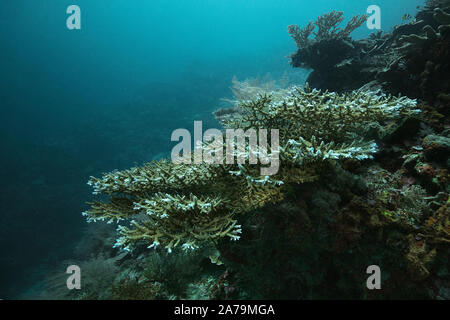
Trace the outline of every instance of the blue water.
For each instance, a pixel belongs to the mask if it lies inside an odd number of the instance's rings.
[[[61,0],[1,0],[0,5],[0,146],[1,150],[0,169],[1,188],[0,197],[0,298],[16,298],[45,275],[47,268],[53,268],[71,255],[74,243],[81,237],[85,223],[80,213],[86,206],[90,191],[85,184],[89,176],[117,168],[122,169],[165,155],[171,148],[170,132],[179,127],[191,127],[194,120],[203,120],[211,126],[217,125],[210,113],[220,104],[220,98],[230,95],[229,87],[234,74],[239,78],[262,76],[269,72],[277,79],[285,70],[304,81],[307,70],[294,70],[289,66],[287,56],[297,49],[286,30],[289,24],[304,24],[333,9],[344,11],[347,18],[366,12],[368,5],[377,4],[382,10],[382,29],[389,32],[395,24],[401,23],[401,16],[406,13],[414,15],[416,6],[424,3],[418,0],[318,0],[312,1],[290,0]],[[69,31],[66,27],[66,9],[71,3],[81,7],[82,29]],[[366,37],[371,31],[363,27],[353,33],[354,38]]]

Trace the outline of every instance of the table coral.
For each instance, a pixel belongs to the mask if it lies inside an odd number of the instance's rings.
[[[282,94],[262,95],[252,100],[238,101],[234,114],[221,122],[226,129],[254,129],[267,128],[279,130],[280,140],[279,150],[270,150],[279,153],[281,163],[278,173],[272,176],[260,176],[259,165],[241,164],[175,164],[167,160],[154,161],[143,166],[121,171],[106,173],[100,178],[91,177],[88,184],[92,186],[95,194],[101,193],[110,197],[109,202],[97,201],[90,203],[92,208],[83,213],[89,221],[105,220],[109,222],[118,221],[122,224],[118,228],[120,235],[115,244],[129,251],[137,242],[143,242],[150,248],[163,246],[170,252],[178,246],[187,251],[197,248],[204,241],[216,241],[225,237],[238,241],[242,230],[236,219],[236,215],[281,201],[289,185],[317,180],[330,164],[343,159],[363,160],[370,158],[377,149],[375,142],[365,139],[364,133],[374,124],[379,125],[406,115],[418,113],[416,101],[403,97],[395,97],[376,92],[357,91],[341,95],[308,88],[291,87]],[[253,151],[247,146],[246,153]],[[126,226],[122,221],[130,221]]]

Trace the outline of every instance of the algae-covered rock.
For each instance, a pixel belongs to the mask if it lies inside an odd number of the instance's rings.
[[[446,162],[450,154],[450,138],[445,136],[437,135],[429,135],[424,138],[422,145],[423,149],[424,147],[426,158],[430,160],[438,160]]]

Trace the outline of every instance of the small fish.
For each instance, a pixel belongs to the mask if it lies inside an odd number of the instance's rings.
[[[405,14],[401,17],[402,21],[404,21],[412,19],[412,16],[409,14]]]

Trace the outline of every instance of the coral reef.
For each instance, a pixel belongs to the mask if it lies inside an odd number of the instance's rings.
[[[367,19],[367,15],[357,16],[353,17],[342,30],[339,26],[344,19],[343,12],[334,10],[334,11],[323,15],[318,18],[316,22],[310,22],[306,27],[302,28],[297,25],[292,25],[288,26],[288,31],[296,43],[299,49],[305,48],[321,41],[334,40],[349,39],[351,33],[362,25]],[[315,35],[313,39],[309,39],[311,35]],[[314,32],[316,25],[318,30]]]
[[[170,255],[163,251],[139,248],[131,253],[127,252],[121,252],[110,247],[93,247],[84,254],[85,258],[66,262],[59,266],[29,293],[23,297],[27,299],[60,300],[143,300],[166,299],[209,299],[217,278],[224,271],[224,267],[209,263],[209,255],[217,255],[217,250],[212,247],[204,247],[194,252],[187,253],[182,251],[175,252]],[[67,275],[64,271],[70,264],[77,264],[80,268],[82,277],[80,290],[69,290],[66,285]],[[86,240],[82,239],[77,248],[83,246]],[[99,238],[106,235],[102,234],[97,237]],[[87,239],[91,237],[89,232]],[[92,256],[97,252],[97,256]]]
[[[109,281],[104,296],[89,293],[77,298],[140,299],[413,299],[450,299],[449,247],[450,243],[450,200],[448,98],[448,81],[438,81],[448,76],[448,31],[450,2],[446,0],[430,0],[412,21],[395,28],[391,34],[374,33],[369,39],[353,41],[349,34],[365,21],[365,17],[355,17],[342,29],[338,28],[344,16],[335,10],[302,28],[290,25],[289,30],[300,50],[290,58],[294,66],[312,67],[314,71],[304,87],[288,85],[286,81],[232,80],[233,97],[223,100],[228,106],[213,113],[225,129],[279,129],[279,148],[255,149],[247,142],[240,155],[247,161],[238,164],[174,163],[168,160],[153,161],[140,167],[106,173],[100,178],[91,177],[88,183],[99,197],[84,214],[89,221],[119,222],[119,236],[115,246],[126,250],[114,260],[114,268],[121,268]],[[280,169],[273,175],[260,174],[265,163],[249,164],[251,155],[279,155]],[[366,289],[366,267],[375,264],[382,269],[382,290]],[[118,253],[93,237],[92,252],[107,251],[106,266]],[[199,147],[204,152],[210,151],[211,140]],[[316,57],[312,54],[318,48],[321,54]]]
[[[291,25],[287,28],[289,33],[296,43],[298,51],[290,56],[291,63],[294,67],[309,68],[314,69],[307,80],[313,88],[323,89],[327,89],[331,91],[337,91],[335,85],[328,85],[334,81],[343,83],[340,78],[345,77],[347,73],[343,72],[342,67],[348,66],[351,60],[355,59],[355,54],[360,48],[359,43],[354,41],[350,38],[350,34],[357,28],[361,26],[367,19],[367,15],[357,16],[353,17],[347,24],[344,29],[339,28],[339,24],[344,20],[343,12],[334,11],[320,16],[315,23],[310,22],[306,27],[302,28],[297,25]],[[326,80],[328,86],[320,85],[326,79],[322,79],[322,74],[326,74],[329,78],[332,74],[334,79]],[[356,85],[350,89],[358,89]],[[347,76],[346,81],[352,81]],[[314,32],[316,25],[318,30]],[[314,34],[314,38],[309,37]],[[337,69],[341,73],[339,76]],[[361,81],[356,79],[353,81]]]
[[[448,225],[448,203],[433,214],[422,187],[417,184],[403,186],[401,173],[392,174],[378,167],[360,168],[356,171],[363,175],[354,175],[336,166],[335,171],[322,176],[320,180],[300,185],[278,206],[269,206],[245,216],[240,221],[243,228],[251,230],[240,242],[233,244],[221,242],[219,247],[222,259],[227,267],[227,285],[217,288],[216,297],[234,299],[238,298],[321,299],[339,298],[354,299],[405,299],[432,298],[449,299],[448,293],[442,290],[449,285],[448,262]],[[365,267],[374,264],[379,265],[383,271],[382,290],[375,292],[365,289]]]
[[[239,100],[236,112],[222,122],[226,129],[279,129],[280,143],[279,150],[271,150],[271,154],[278,152],[282,165],[274,176],[261,176],[257,166],[246,164],[175,164],[167,160],[155,161],[144,166],[104,174],[102,178],[91,177],[88,184],[92,186],[95,194],[102,193],[111,197],[109,202],[98,201],[91,203],[91,209],[83,213],[89,221],[114,221],[131,220],[130,226],[119,225],[121,235],[117,240],[116,245],[128,250],[139,242],[144,242],[150,248],[162,245],[170,252],[179,245],[185,250],[195,249],[205,241],[216,241],[225,237],[235,240],[240,238],[241,228],[235,216],[261,207],[269,203],[275,203],[283,199],[285,191],[290,185],[316,180],[328,166],[339,160],[348,159],[364,160],[370,159],[377,148],[373,141],[365,140],[364,132],[371,128],[382,128],[383,124],[401,117],[418,113],[415,101],[404,97],[393,97],[377,92],[365,92],[359,91],[343,95],[304,88],[293,87],[280,94],[264,95],[252,100]],[[245,159],[253,152],[262,152],[247,148]]]
[[[330,90],[340,92],[357,89],[366,86],[374,88],[382,88],[387,92],[406,95],[413,98],[420,98],[432,103],[437,102],[438,112],[448,116],[448,96],[449,92],[448,81],[442,81],[450,71],[447,60],[449,44],[449,7],[446,1],[430,2],[421,10],[413,21],[396,27],[392,32],[384,34],[380,31],[372,34],[370,38],[356,41],[347,38],[341,39],[310,41],[304,40],[306,35],[311,28],[312,24],[302,30],[298,27],[289,26],[289,32],[299,46],[299,50],[291,56],[291,63],[294,67],[309,68],[315,69],[308,78],[309,84],[314,88]],[[332,15],[325,15],[318,20],[322,20]]]
[[[59,271],[52,272],[49,276],[45,278],[37,296],[33,296],[30,298],[48,300],[76,300],[85,299],[89,300],[94,299],[109,299],[111,292],[111,288],[114,283],[116,275],[119,271],[118,262],[122,256],[118,255],[110,257],[100,254],[99,256],[79,261],[69,261],[65,263],[63,268],[58,268]],[[66,283],[67,279],[67,275],[65,272],[67,266],[75,264],[79,265],[82,275],[82,288],[79,290],[68,290]]]
[[[396,40],[390,47],[386,54],[394,53],[397,57],[394,63],[393,63],[376,75],[377,80],[383,83],[384,88],[391,87],[391,91],[402,92],[410,96],[420,98],[430,103],[434,103],[438,101],[442,104],[449,103],[444,100],[450,89],[446,82],[441,80],[450,72],[450,67],[446,60],[450,43],[449,14],[438,7],[432,10],[422,11],[417,15],[418,19],[414,24],[414,30],[407,32],[404,29],[403,34],[397,31]],[[408,72],[408,78],[403,77]],[[443,111],[446,115],[444,108],[439,108]]]

